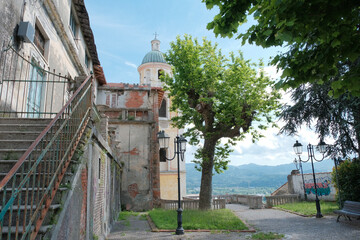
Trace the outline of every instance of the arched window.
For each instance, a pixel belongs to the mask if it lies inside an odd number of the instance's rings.
[[[165,97],[162,101],[161,106],[159,110],[159,117],[163,117],[166,118],[167,116],[167,103]]]
[[[160,77],[164,75],[164,70],[160,69],[158,71],[158,79],[160,79]]]

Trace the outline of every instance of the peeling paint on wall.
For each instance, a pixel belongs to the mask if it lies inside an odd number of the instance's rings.
[[[137,108],[141,107],[144,103],[144,99],[142,99],[146,96],[146,92],[131,91],[127,97],[126,100],[125,106],[128,108]]]
[[[127,152],[120,152],[124,154],[129,154],[134,156],[135,155],[139,155],[140,152],[136,147],[131,150]]]
[[[128,186],[128,191],[129,195],[133,198],[135,198],[139,192],[138,185],[135,183],[131,184]]]

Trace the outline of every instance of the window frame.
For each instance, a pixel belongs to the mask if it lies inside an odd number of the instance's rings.
[[[166,98],[163,98],[163,99],[160,106],[159,111],[159,118],[166,118],[168,117],[168,113],[167,108],[168,103]],[[164,116],[160,113],[165,113],[165,116]],[[163,106],[164,103],[164,108]]]
[[[70,11],[69,26],[70,28],[72,33],[75,38],[77,37],[78,29],[78,24],[76,20],[76,18],[72,7]]]
[[[35,27],[34,44],[43,57],[45,57],[46,43],[47,39],[46,38],[42,32],[41,29],[37,23],[36,22]]]

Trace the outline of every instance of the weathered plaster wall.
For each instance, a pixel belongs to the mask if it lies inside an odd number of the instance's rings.
[[[329,201],[335,201],[336,190],[332,181],[331,173],[327,172],[328,173],[316,173],[316,179],[318,195],[319,199]],[[301,174],[288,175],[289,182],[289,193],[294,194],[300,194],[302,199],[304,199],[304,189]],[[315,200],[315,191],[313,178],[313,174],[304,174],[305,189],[307,194],[307,198],[311,200]]]
[[[173,172],[163,172],[160,174],[160,178],[161,194],[161,199],[168,200],[177,200],[178,198],[178,179],[177,171]],[[180,174],[181,194],[181,198],[182,198],[187,195],[186,194],[186,172],[181,171]]]
[[[11,37],[15,38],[16,35],[15,30],[16,26],[20,20],[22,5],[23,7],[23,0],[2,0],[0,3],[0,46],[2,47],[4,43],[6,44],[10,41]]]
[[[4,1],[0,1],[0,47],[11,45],[28,60],[35,63],[43,69],[63,76],[69,76],[73,79],[78,76],[83,75],[89,75],[92,68],[91,58],[89,56],[88,67],[85,63],[85,56],[88,52],[83,33],[78,22],[76,35],[73,34],[69,25],[72,5],[72,1],[64,0],[47,0],[41,1],[15,0],[13,1],[8,0]],[[44,85],[41,91],[42,97],[41,111],[45,109],[45,105],[51,105],[54,112],[58,112],[64,103],[69,99],[70,85],[57,83]],[[37,25],[45,39],[45,54],[41,53],[34,43],[26,43],[17,37],[17,26],[22,21],[29,22],[34,29]],[[28,79],[32,78],[32,68],[28,66],[21,68],[18,62],[19,66],[16,71],[15,78]],[[15,85],[15,89],[9,90],[17,94],[14,98],[23,103],[22,99],[27,99],[28,92],[22,89],[23,85]],[[51,74],[45,73],[43,77],[45,81],[62,80]],[[0,65],[6,57],[4,56],[12,50],[1,53]],[[3,70],[0,66],[0,79],[7,78],[6,73],[2,76]],[[8,107],[13,110],[20,107],[18,103]],[[53,92],[45,97],[45,89]],[[57,100],[50,103],[50,99],[55,99]],[[9,62],[11,56],[6,56]],[[2,99],[3,104],[7,100]],[[18,61],[13,57],[14,61]],[[76,13],[74,10],[77,22]],[[13,72],[15,68],[10,71]]]
[[[124,163],[124,170],[122,180],[122,190],[121,194],[123,203],[125,204],[127,209],[137,210],[148,209],[152,208],[152,193],[150,181],[150,163],[149,159],[150,135],[149,136],[150,126],[147,124],[120,124],[119,126],[111,125],[111,127],[115,133],[113,141],[116,147],[116,153],[118,154],[120,161]]]
[[[109,136],[112,149],[124,166],[121,183],[121,199],[122,203],[126,209],[137,211],[145,209],[150,209],[157,205],[157,201],[160,197],[159,161],[156,134],[158,131],[158,124],[155,120],[157,116],[158,109],[157,92],[148,87],[129,87],[122,84],[115,84],[113,86],[109,85],[100,88],[97,102],[100,112],[109,118]]]
[[[71,187],[64,201],[63,209],[55,226],[52,232],[51,240],[70,239],[93,239],[94,235],[101,239],[105,239],[107,234],[110,232],[111,225],[117,217],[121,209],[120,194],[121,172],[120,168],[113,156],[114,156],[110,148],[97,130],[92,128],[90,137],[83,147],[84,152],[79,161],[80,163],[76,169],[75,175],[71,182]]]

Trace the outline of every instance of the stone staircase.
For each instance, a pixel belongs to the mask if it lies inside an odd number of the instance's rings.
[[[0,182],[34,141],[41,132],[50,123],[51,119],[28,119],[6,118],[0,118]],[[30,194],[34,192],[31,187],[24,188],[20,191],[21,197],[19,202],[14,205],[11,222],[11,228],[9,228],[9,210],[5,215],[2,232],[2,235],[3,239],[8,239],[8,233],[11,232],[11,239],[15,239],[15,234],[17,227],[20,237],[23,230],[22,222],[25,216],[29,219],[31,211],[32,213],[35,207],[30,207],[30,204],[25,204],[25,201],[29,202],[29,199],[38,200],[36,194]],[[68,187],[60,187],[57,192],[43,223],[38,235],[36,239],[41,239],[43,234],[50,228],[55,221],[54,217],[61,208],[62,199]],[[0,189],[0,210],[1,212],[3,201],[4,191]],[[12,188],[8,187],[6,191],[7,196],[11,197]],[[44,189],[36,188],[37,192],[38,192]],[[63,182],[69,180],[64,177]],[[71,175],[68,171],[65,176]],[[20,178],[15,184],[16,185],[20,182]],[[42,175],[41,177],[36,179],[42,179]],[[27,199],[26,195],[30,195]]]

